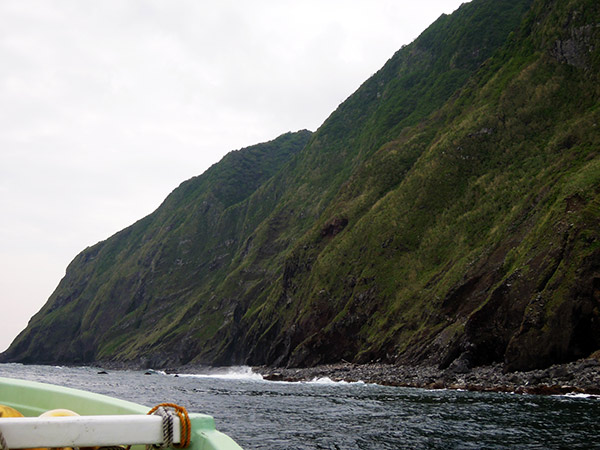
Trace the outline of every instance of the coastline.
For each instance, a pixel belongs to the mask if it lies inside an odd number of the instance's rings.
[[[593,357],[573,362],[553,365],[547,368],[521,372],[505,372],[501,363],[492,365],[468,368],[455,365],[443,370],[435,366],[422,365],[414,366],[377,363],[359,364],[344,362],[304,368],[289,368],[262,366],[251,366],[252,371],[269,381],[304,382],[322,378],[328,378],[335,382],[360,382],[401,387],[411,387],[429,389],[445,389],[541,395],[554,395],[577,394],[600,396],[600,360]],[[170,374],[199,374],[222,373],[226,367],[215,367],[198,364],[189,364],[181,366],[155,366],[141,363],[98,361],[98,367],[115,370],[160,370]]]
[[[263,366],[253,367],[254,371],[262,375],[266,380],[295,382],[308,381],[320,378],[328,378],[334,381],[359,382],[372,383],[390,386],[423,388],[428,389],[447,389],[489,392],[504,392],[539,395],[556,395],[575,394],[600,395],[600,362],[596,359],[585,359],[578,361],[525,372],[516,372],[504,373],[502,364],[478,367],[467,370],[439,369],[433,366],[408,366],[381,364],[375,363],[362,365],[349,363],[322,365],[310,368],[275,368]]]

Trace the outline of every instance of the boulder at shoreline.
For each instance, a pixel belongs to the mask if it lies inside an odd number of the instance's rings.
[[[570,363],[552,366],[548,368],[523,372],[505,372],[502,364],[476,367],[467,371],[447,369],[443,370],[433,366],[408,366],[373,363],[360,365],[347,363],[324,365],[308,368],[274,368],[262,366],[253,368],[255,372],[260,373],[266,380],[291,382],[310,381],[326,377],[333,381],[362,382],[392,386],[411,387],[431,389],[458,389],[474,391],[499,392],[507,392],[542,395],[563,395],[569,393],[600,395],[600,360],[589,358]]]

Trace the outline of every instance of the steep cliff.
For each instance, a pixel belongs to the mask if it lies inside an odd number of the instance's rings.
[[[84,250],[70,264],[63,279],[44,307],[30,321],[26,330],[18,336],[6,354],[25,362],[89,362],[101,358],[110,358],[117,352],[128,352],[135,358],[176,330],[186,329],[198,321],[208,334],[218,327],[221,316],[209,324],[210,314],[214,314],[210,291],[228,275],[228,267],[235,254],[242,249],[247,236],[269,213],[270,207],[266,200],[260,209],[247,210],[248,199],[306,145],[312,135],[308,130],[295,133],[287,133],[272,141],[232,152],[204,173],[181,184],[155,212],[108,239]],[[186,354],[186,347],[184,341],[172,352],[174,361]],[[201,310],[208,310],[199,321],[199,316]]]
[[[600,6],[593,0],[475,0],[437,21],[414,42],[399,51],[330,116],[311,138],[308,132],[286,135],[265,146],[284,146],[286,151],[259,151],[247,168],[241,155],[255,155],[260,145],[230,155],[201,176],[180,185],[154,214],[82,253],[73,261],[55,293],[2,357],[6,361],[50,362],[135,361],[158,365],[193,362],[215,364],[242,363],[299,366],[338,361],[426,363],[462,368],[503,361],[508,369],[537,368],[586,356],[600,348],[600,102]]]

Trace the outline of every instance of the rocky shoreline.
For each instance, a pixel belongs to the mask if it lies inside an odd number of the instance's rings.
[[[554,365],[548,368],[523,372],[505,372],[502,364],[469,368],[458,365],[452,365],[447,369],[443,370],[433,366],[413,366],[376,363],[366,364],[341,363],[324,365],[306,368],[288,368],[261,366],[252,367],[253,372],[262,375],[265,380],[295,382],[310,381],[321,378],[328,378],[333,381],[362,382],[391,386],[433,389],[448,389],[490,392],[506,392],[522,394],[547,395],[583,394],[600,396],[600,361],[595,356],[568,363]],[[150,368],[162,370],[169,374],[186,373],[191,374],[222,373],[225,368],[193,364],[181,366],[164,366],[145,363],[123,363],[104,361],[99,363],[99,367],[117,370],[142,370]]]
[[[308,381],[321,378],[328,378],[334,381],[361,382],[392,386],[413,387],[432,389],[457,389],[473,391],[500,392],[541,395],[562,395],[571,393],[595,395],[600,395],[600,362],[596,359],[585,359],[566,364],[554,365],[549,368],[524,372],[504,373],[502,364],[460,370],[452,369],[443,370],[430,366],[404,366],[380,364],[369,364],[361,365],[348,363],[325,365],[309,368],[288,368],[254,367],[254,371],[261,374],[266,380],[281,381]]]

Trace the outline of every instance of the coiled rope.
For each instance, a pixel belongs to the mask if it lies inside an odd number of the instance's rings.
[[[173,403],[161,403],[152,408],[147,414],[149,415],[156,414],[161,416],[163,421],[163,443],[157,448],[163,448],[173,446],[177,448],[186,448],[190,445],[191,437],[191,423],[186,409],[185,408]],[[176,413],[180,421],[180,444],[173,444],[173,417]]]
[[[9,448],[6,441],[4,436],[0,430],[0,450],[9,450]]]

